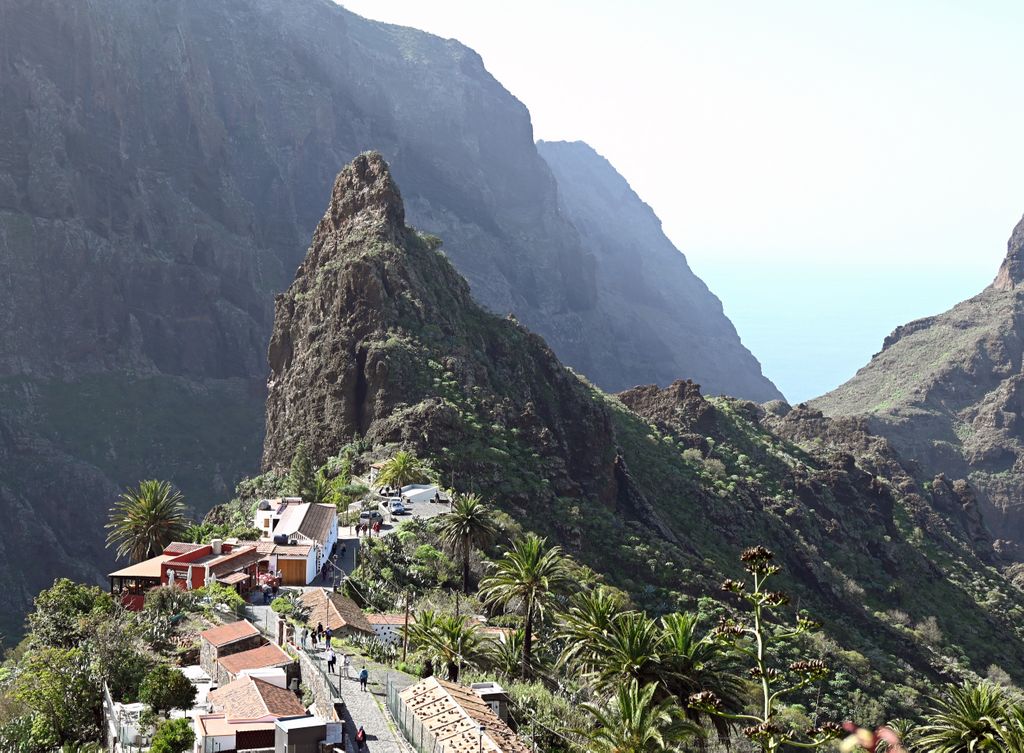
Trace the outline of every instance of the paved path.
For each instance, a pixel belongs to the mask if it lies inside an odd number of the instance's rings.
[[[386,670],[369,667],[370,677],[367,691],[361,691],[358,679],[359,672],[366,663],[358,658],[344,672],[341,667],[342,658],[339,651],[337,672],[327,675],[335,695],[344,702],[344,718],[352,739],[361,725],[368,736],[365,750],[371,753],[410,753],[411,749],[391,721],[386,711]],[[326,673],[326,662],[323,651],[306,651],[307,655]]]

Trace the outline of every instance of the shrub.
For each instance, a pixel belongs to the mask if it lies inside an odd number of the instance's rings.
[[[153,738],[150,753],[184,753],[191,748],[195,740],[194,733],[191,726],[191,720],[187,718],[180,718],[172,720],[165,721],[159,725]]]
[[[716,458],[708,458],[703,461],[704,468],[707,473],[713,477],[720,478],[724,477],[726,473],[726,467],[723,461]]]
[[[191,708],[194,703],[196,694],[196,688],[180,670],[166,665],[160,665],[149,672],[144,679],[140,688],[139,697],[141,701],[151,707],[156,714],[164,714],[174,708],[186,710]]]

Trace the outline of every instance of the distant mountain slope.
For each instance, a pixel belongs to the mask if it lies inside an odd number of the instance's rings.
[[[904,457],[920,464],[926,472],[968,479],[976,490],[985,522],[998,540],[995,545],[1004,555],[1018,560],[1024,554],[1024,339],[1024,220],[1013,230],[1005,260],[992,286],[941,314],[904,324],[887,337],[880,352],[848,382],[811,403],[832,416],[865,415],[874,431],[891,439]]]
[[[663,233],[660,220],[607,160],[583,142],[541,142],[537,147],[557,179],[559,206],[578,230],[587,250],[593,255],[598,300],[602,311],[611,313],[607,337],[617,344],[617,352],[596,351],[592,358],[617,359],[618,365],[598,361],[582,371],[590,376],[617,369],[623,377],[610,385],[597,378],[601,385],[612,390],[653,381],[664,385],[684,376],[700,383],[708,393],[729,395],[764,402],[783,397],[773,383],[762,375],[760,364],[742,344],[734,326],[724,314],[721,302],[688,267],[684,256]]]
[[[278,297],[269,360],[265,469],[285,470],[301,441],[319,464],[345,450],[359,471],[400,447],[414,450],[460,491],[478,492],[526,527],[557,539],[572,555],[654,612],[699,607],[706,616],[718,613],[713,599],[723,578],[737,575],[736,553],[757,542],[773,548],[799,604],[827,624],[828,637],[813,644],[814,655],[834,661],[840,671],[805,701],[826,710],[857,687],[882,704],[880,714],[897,715],[916,711],[921,688],[937,678],[954,678],[998,664],[1016,678],[1024,678],[1024,595],[981,558],[974,546],[969,523],[937,514],[938,506],[970,507],[968,492],[940,478],[926,488],[918,483],[886,441],[868,434],[862,420],[833,421],[810,409],[703,396],[693,382],[635,387],[614,397],[603,393],[563,366],[542,339],[516,321],[490,314],[471,299],[468,287],[430,238],[407,226],[399,190],[380,154],[365,154],[341,170],[300,272],[286,293]],[[915,631],[914,626],[935,617],[939,630]]]
[[[549,340],[560,356],[601,384],[617,389],[641,378],[636,364],[686,361],[686,354],[642,352],[613,336],[621,310],[606,304],[596,280],[601,266],[558,207],[556,182],[536,149],[528,110],[486,71],[480,56],[457,42],[361,18],[326,0],[0,0],[0,403],[0,472],[0,514],[11,519],[17,510],[35,511],[31,537],[60,543],[59,568],[23,568],[14,557],[0,566],[11,596],[0,609],[0,631],[16,636],[28,597],[66,568],[101,581],[111,562],[101,543],[103,518],[118,489],[143,477],[166,477],[178,484],[199,512],[227,496],[235,480],[258,465],[263,413],[266,347],[272,325],[273,295],[288,286],[339,166],[370,147],[386,153],[405,187],[410,217],[420,228],[445,235],[447,254],[469,281],[476,299],[497,313],[513,313]],[[62,512],[73,505],[82,520]],[[641,380],[669,378],[661,371]]]

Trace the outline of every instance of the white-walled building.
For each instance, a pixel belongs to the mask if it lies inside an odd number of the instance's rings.
[[[334,505],[305,503],[297,497],[260,500],[255,514],[254,525],[261,533],[261,552],[269,559],[271,570],[282,572],[282,584],[287,585],[308,585],[314,581],[338,541],[338,518]]]

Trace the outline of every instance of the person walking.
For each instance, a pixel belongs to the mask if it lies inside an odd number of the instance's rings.
[[[355,737],[355,741],[357,745],[357,749],[362,750],[366,749],[366,734],[363,726],[360,726],[357,731]]]
[[[306,644],[309,637],[309,630],[308,626],[304,627],[301,636],[301,645],[303,649],[306,649]]]
[[[325,637],[327,645],[330,647],[333,635],[333,631],[329,626],[325,631]]]
[[[347,551],[347,546],[343,543],[340,549],[340,556],[341,566],[344,567],[345,559]]]
[[[362,692],[367,692],[367,687],[369,676],[368,670],[364,667],[361,671],[359,675],[360,688]]]
[[[336,654],[329,644],[328,645],[326,654],[328,673],[333,673],[335,668],[336,662]]]

